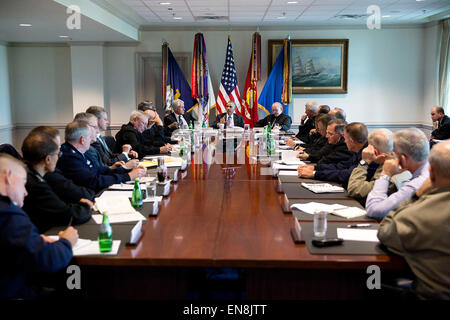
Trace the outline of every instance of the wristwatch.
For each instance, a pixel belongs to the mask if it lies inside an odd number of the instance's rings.
[[[390,181],[391,177],[389,177],[389,176],[385,174],[381,174],[379,178],[387,181]]]
[[[359,163],[359,164],[363,166],[364,165],[368,165],[368,164],[365,160],[361,159]]]

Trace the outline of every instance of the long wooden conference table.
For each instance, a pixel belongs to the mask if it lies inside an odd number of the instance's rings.
[[[178,183],[172,183],[170,195],[161,200],[158,217],[149,217],[143,227],[144,234],[136,246],[124,247],[117,256],[110,257],[96,256],[75,257],[73,263],[82,267],[82,286],[87,298],[154,299],[188,299],[190,290],[198,284],[199,275],[205,268],[237,268],[242,276],[240,280],[247,299],[330,299],[363,298],[367,292],[366,281],[369,275],[365,272],[369,265],[378,265],[384,274],[400,271],[406,267],[404,261],[398,257],[389,255],[331,255],[311,254],[305,244],[295,244],[289,234],[294,222],[292,214],[284,214],[287,199],[285,195],[277,192],[279,180],[267,174],[266,166],[259,164],[199,164],[191,163],[184,172],[179,172]]]

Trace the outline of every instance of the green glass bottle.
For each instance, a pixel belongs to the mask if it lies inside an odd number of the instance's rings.
[[[100,226],[100,230],[98,235],[98,239],[100,252],[109,252],[112,250],[113,240],[112,234],[112,229],[109,222],[108,216],[106,212],[104,212],[103,215],[102,223]]]
[[[181,140],[180,150],[179,155],[182,156],[186,153],[186,148],[185,144],[184,137],[182,137]]]
[[[192,119],[189,124],[189,129],[192,130],[193,128],[193,126],[192,121],[193,123]]]
[[[143,198],[142,191],[140,187],[139,179],[137,177],[135,180],[134,189],[132,195],[131,203],[134,208],[138,208],[142,206],[143,202]]]

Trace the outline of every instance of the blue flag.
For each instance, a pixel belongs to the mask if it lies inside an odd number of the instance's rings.
[[[185,112],[187,112],[191,109],[196,105],[196,101],[192,98],[191,93],[191,89],[183,74],[169,47],[168,50],[168,62],[167,81],[166,86],[168,86],[172,95],[173,99],[180,99],[184,101]]]
[[[278,56],[269,76],[261,93],[258,100],[258,106],[268,114],[272,114],[272,105],[274,102],[278,102],[282,103],[283,80],[284,68],[284,46]],[[284,113],[288,115],[288,105],[284,105]]]

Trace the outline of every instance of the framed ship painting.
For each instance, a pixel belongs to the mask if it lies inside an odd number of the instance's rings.
[[[292,76],[292,89],[294,94],[307,94],[311,93],[318,94],[326,94],[347,93],[348,43],[348,39],[308,39],[306,40],[292,40],[291,64]],[[269,40],[268,69],[269,74],[276,59],[283,46],[283,40]]]

